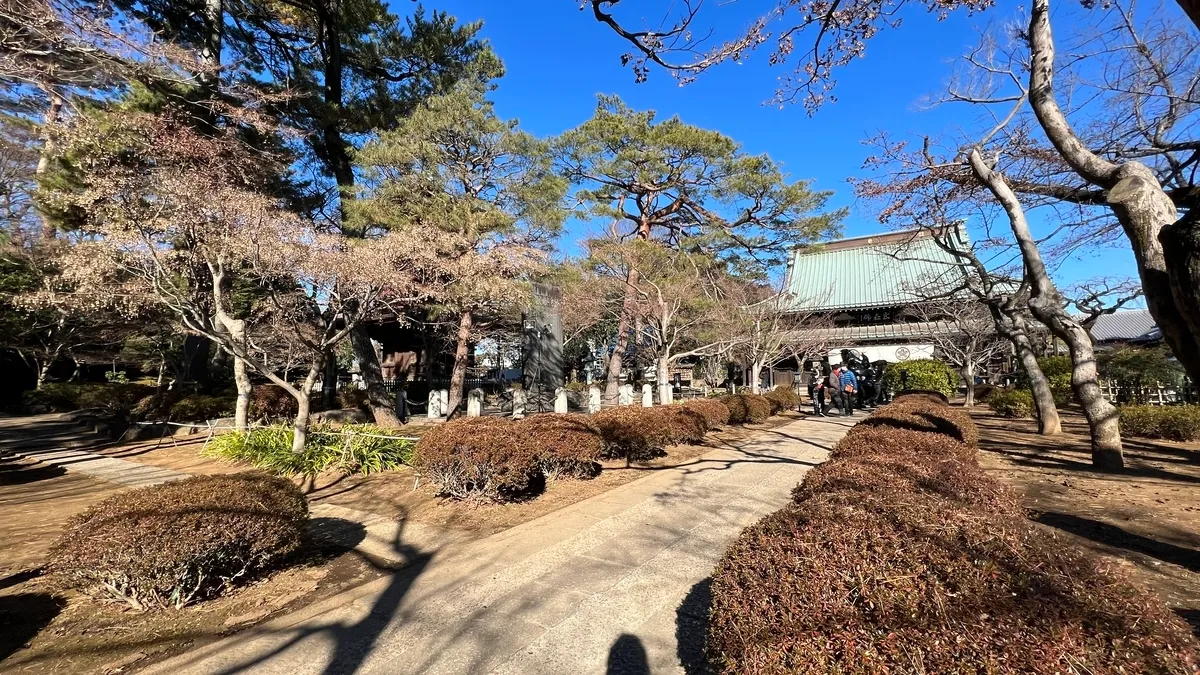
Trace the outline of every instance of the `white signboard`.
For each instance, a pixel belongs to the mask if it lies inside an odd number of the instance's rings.
[[[882,360],[893,363],[919,359],[928,359],[933,358],[934,350],[934,344],[897,344],[895,345],[877,345],[845,347],[839,347],[828,352],[829,361],[832,365],[842,361],[841,349],[854,349],[862,353],[872,362]]]

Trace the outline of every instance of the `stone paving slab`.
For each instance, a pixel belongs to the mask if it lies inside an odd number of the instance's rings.
[[[411,563],[392,575],[148,669],[143,672],[181,674],[246,673],[291,675],[349,673],[373,674],[420,673],[693,673],[702,668],[702,639],[709,573],[725,549],[744,527],[787,503],[792,488],[849,428],[849,420],[805,419],[758,434],[752,441],[714,450],[682,466],[664,470],[485,539],[437,545],[408,539],[410,530],[383,533],[380,539]]]

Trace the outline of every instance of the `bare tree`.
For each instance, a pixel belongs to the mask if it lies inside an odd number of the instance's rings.
[[[828,294],[818,297],[798,297],[785,288],[779,288],[753,281],[736,281],[735,297],[738,310],[731,317],[729,330],[734,336],[733,354],[747,364],[748,385],[753,393],[762,393],[761,372],[791,358],[800,363],[827,350],[833,321],[828,315],[817,310]]]
[[[993,360],[1008,350],[1008,344],[998,333],[990,311],[986,304],[972,296],[959,296],[940,300],[917,303],[908,308],[907,312],[921,321],[928,329],[924,337],[931,341],[944,359],[959,371],[966,385],[965,407],[972,407],[975,402],[975,377]],[[937,330],[937,324],[947,324],[952,330]]]

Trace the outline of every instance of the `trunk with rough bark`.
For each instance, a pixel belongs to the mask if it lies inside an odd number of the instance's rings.
[[[44,120],[42,135],[42,145],[35,171],[35,179],[40,181],[49,170],[50,162],[55,150],[53,127],[57,124],[64,104],[64,99],[56,93],[51,92],[49,97],[50,101]],[[41,212],[42,228],[42,237],[47,240],[55,238],[57,233],[56,225],[50,216],[45,212]]]
[[[47,376],[53,360],[47,360],[43,362],[39,361],[37,367],[36,389],[39,390],[43,388]]]
[[[458,410],[462,403],[465,383],[470,353],[470,342],[473,324],[473,316],[470,310],[461,312],[456,337],[456,344],[453,368],[451,374],[446,414],[448,419],[457,416]]]
[[[1018,362],[1029,383],[1035,410],[1038,419],[1040,435],[1056,435],[1061,433],[1061,423],[1048,378],[1044,374],[1037,360],[1036,352],[1031,342],[1023,318],[1014,318],[1003,324],[997,323],[998,331],[1013,343]]]
[[[324,364],[324,357],[322,355],[317,357],[310,367],[305,379],[298,390],[293,389],[290,391],[297,402],[297,413],[293,425],[293,438],[291,451],[295,454],[302,454],[306,445],[310,423],[310,405],[311,393],[315,385],[316,380]]]
[[[393,396],[386,390],[379,358],[365,326],[359,324],[350,331],[349,337],[362,379],[365,385],[369,404],[377,424],[386,427],[397,427],[401,424],[395,413]]]
[[[756,394],[762,394],[762,389],[760,382],[760,376],[763,365],[761,361],[756,360],[752,360],[748,367],[747,374],[748,383],[751,389],[751,393]]]
[[[1065,309],[1066,304],[1049,276],[1018,198],[1001,175],[993,171],[976,147],[969,154],[970,166],[975,175],[1004,208],[1024,262],[1026,276],[1031,289],[1028,305],[1031,312],[1057,337],[1066,343],[1072,360],[1072,387],[1083,408],[1090,429],[1093,466],[1107,470],[1123,469],[1123,453],[1117,410],[1101,395],[1096,364],[1091,339],[1087,332]]]
[[[969,363],[960,369],[960,374],[963,378],[965,383],[966,391],[964,406],[966,408],[974,407],[975,403],[975,371],[974,364]]]
[[[623,365],[623,355],[628,346],[628,335],[630,327],[633,302],[632,288],[637,284],[639,276],[636,269],[631,269],[626,280],[626,290],[618,323],[616,339],[613,350],[606,365],[605,378],[605,397],[610,400],[615,400],[621,381],[620,375]]]

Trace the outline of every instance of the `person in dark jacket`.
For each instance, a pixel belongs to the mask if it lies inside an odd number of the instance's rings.
[[[840,381],[842,393],[842,405],[845,416],[849,416],[853,414],[854,403],[855,395],[858,389],[859,385],[857,376],[852,369],[847,367],[842,369],[840,376]]]
[[[815,365],[810,373],[808,385],[809,395],[813,405],[813,411],[815,415],[826,416],[824,408],[826,380],[822,375],[820,365]]]

